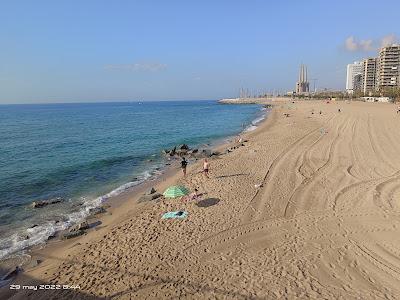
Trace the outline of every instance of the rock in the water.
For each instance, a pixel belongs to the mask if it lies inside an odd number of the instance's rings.
[[[62,202],[64,200],[60,197],[59,197],[52,199],[48,200],[36,201],[32,202],[31,206],[34,208],[41,208],[48,205],[55,204]]]
[[[163,148],[162,153],[166,155],[166,154],[170,153],[170,150],[166,149],[164,149]]]
[[[180,157],[184,156],[188,154],[188,151],[184,149],[181,149],[176,151],[176,155],[180,156]]]
[[[187,144],[183,144],[178,147],[180,150],[189,150],[189,146]]]
[[[47,239],[48,240],[54,239],[56,236],[56,234],[54,234],[50,235]]]
[[[62,235],[62,239],[68,239],[80,236],[84,234],[85,232],[83,230],[79,230],[77,231],[65,233]]]
[[[174,156],[176,153],[176,147],[174,147],[169,153],[170,156]]]
[[[30,227],[30,228],[34,228],[38,226],[39,225],[35,224]]]

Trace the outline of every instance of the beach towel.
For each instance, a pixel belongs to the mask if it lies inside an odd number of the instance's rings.
[[[185,211],[174,211],[172,212],[167,212],[163,214],[162,219],[180,219],[187,218],[185,217],[189,214]]]

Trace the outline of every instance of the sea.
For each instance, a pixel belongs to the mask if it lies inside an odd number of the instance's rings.
[[[157,102],[140,102],[57,104],[0,105],[0,260],[9,259],[25,253],[32,246],[45,243],[54,233],[64,230],[88,216],[89,210],[147,180],[151,180],[163,173],[166,165],[166,159],[161,150],[186,143],[191,147],[206,147],[226,140],[245,130],[253,130],[266,114],[265,108],[259,105],[231,105],[221,104],[216,101],[159,101]],[[41,208],[32,208],[31,202],[58,198],[62,198],[63,202]]]

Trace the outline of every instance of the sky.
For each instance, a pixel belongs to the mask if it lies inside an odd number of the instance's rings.
[[[0,104],[13,103],[173,100],[217,99],[238,96],[240,87],[254,91],[293,91],[301,63],[308,65],[312,88],[315,82],[317,88],[345,89],[346,64],[363,58],[376,56],[380,45],[400,41],[400,0],[385,0],[385,9],[379,9],[380,1],[361,0],[345,1],[294,0],[290,1],[232,0],[160,0],[126,1],[78,0],[40,1],[0,0]]]

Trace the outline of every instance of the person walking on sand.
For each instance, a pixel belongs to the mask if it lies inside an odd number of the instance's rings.
[[[186,161],[185,157],[183,157],[181,163],[181,168],[183,172],[184,177],[186,177],[186,170],[188,162]]]
[[[205,158],[203,164],[203,169],[204,175],[208,178],[209,178],[208,174],[209,170],[209,163],[207,159],[208,158]]]

